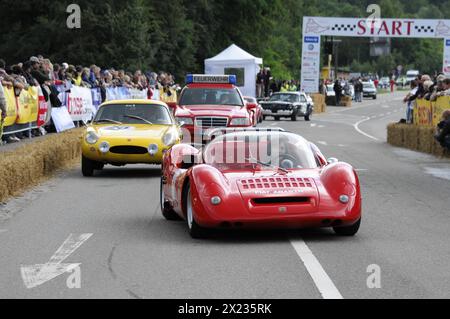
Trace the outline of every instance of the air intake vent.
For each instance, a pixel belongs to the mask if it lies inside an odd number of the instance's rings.
[[[269,177],[271,178],[266,178],[244,179],[240,181],[243,190],[266,189],[274,189],[297,188],[313,188],[313,181],[308,178],[299,178],[277,177]]]
[[[146,148],[134,146],[115,146],[110,149],[110,152],[116,154],[135,155],[143,155],[148,153],[148,151]]]

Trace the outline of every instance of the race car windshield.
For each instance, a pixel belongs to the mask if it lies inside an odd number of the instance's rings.
[[[103,106],[100,108],[94,120],[94,123],[124,124],[145,124],[168,125],[173,125],[172,120],[168,111],[166,108],[160,105],[140,104],[112,104]]]
[[[294,102],[298,102],[299,97],[295,94],[273,94],[269,101],[274,101],[289,102],[293,103]]]
[[[185,90],[181,97],[180,101],[180,105],[187,106],[206,105],[229,106],[238,106],[243,107],[244,105],[243,101],[241,97],[236,89],[196,88],[191,88]]]
[[[220,136],[213,140],[204,150],[203,157],[206,164],[211,165],[221,170],[272,170],[284,172],[290,170],[317,168],[317,163],[313,154],[310,143],[300,136],[291,133],[281,132],[240,132]]]

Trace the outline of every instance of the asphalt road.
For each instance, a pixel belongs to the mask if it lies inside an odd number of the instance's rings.
[[[210,240],[198,241],[190,239],[183,222],[166,222],[159,212],[159,182],[160,170],[156,167],[107,168],[94,178],[83,178],[79,168],[67,172],[19,198],[0,207],[0,290],[0,298],[320,298],[332,296],[346,298],[450,298],[450,247],[449,243],[450,221],[450,161],[392,147],[386,144],[386,125],[405,116],[400,93],[383,95],[376,101],[368,100],[351,108],[330,108],[327,114],[313,116],[313,122],[266,121],[264,126],[279,126],[303,135],[318,145],[326,155],[350,163],[359,170],[364,196],[364,218],[360,233],[354,238],[337,237],[331,230],[283,231],[248,233],[218,233]],[[24,283],[20,267],[45,263],[56,259],[68,264],[81,262],[80,273],[81,288],[68,289],[67,281],[72,275],[63,274],[29,290]],[[71,234],[90,234],[76,250],[67,247],[54,256],[55,252]],[[380,288],[368,288],[369,266],[381,271]],[[44,274],[50,279],[52,271],[47,269]]]

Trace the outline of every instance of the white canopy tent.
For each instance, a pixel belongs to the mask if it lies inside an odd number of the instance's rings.
[[[205,74],[230,75],[236,75],[237,77],[238,86],[243,94],[242,95],[256,97],[256,74],[260,71],[260,67],[263,63],[262,59],[253,56],[239,47],[233,44],[215,57],[205,60]]]

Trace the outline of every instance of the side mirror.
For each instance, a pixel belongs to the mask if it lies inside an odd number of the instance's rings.
[[[328,165],[336,163],[337,163],[340,161],[336,158],[329,158],[327,161]]]
[[[183,121],[182,121],[178,123],[178,126],[181,127],[185,126],[187,124]]]

